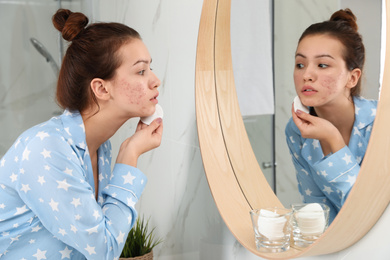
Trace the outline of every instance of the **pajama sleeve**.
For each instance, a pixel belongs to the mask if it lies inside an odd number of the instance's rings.
[[[136,168],[122,164],[115,165],[108,184],[103,191],[103,200],[101,204],[97,203],[93,189],[87,180],[89,176],[87,173],[88,165],[76,151],[67,142],[63,137],[53,135],[45,138],[33,137],[26,146],[19,164],[22,173],[17,181],[19,195],[26,205],[23,210],[31,210],[38,217],[42,224],[53,236],[82,253],[88,259],[118,259],[129,231],[133,225],[137,215],[134,207],[146,184],[146,177]]]
[[[339,211],[335,209],[335,206],[330,199],[326,195],[321,187],[317,185],[316,181],[310,166],[303,157],[301,152],[303,144],[300,134],[292,129],[292,124],[290,121],[285,130],[287,144],[289,149],[296,172],[297,179],[298,183],[298,187],[299,191],[303,198],[303,203],[323,203],[330,207],[330,211],[329,222],[331,222]]]
[[[335,153],[325,157],[313,165],[313,168],[316,173],[315,180],[318,186],[322,189],[324,193],[339,210],[341,208],[355,182],[360,169],[359,163],[357,161],[347,145]]]

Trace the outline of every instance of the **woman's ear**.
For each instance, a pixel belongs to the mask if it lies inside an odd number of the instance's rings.
[[[351,73],[350,78],[347,84],[347,87],[351,89],[351,88],[355,87],[358,82],[361,75],[361,70],[358,68],[356,68],[351,71]]]
[[[107,100],[111,97],[110,96],[107,86],[107,82],[99,78],[95,78],[91,81],[90,85],[91,89],[95,96],[98,100]]]

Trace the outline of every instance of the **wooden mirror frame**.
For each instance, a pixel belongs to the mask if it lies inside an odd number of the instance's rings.
[[[221,216],[229,229],[235,237],[243,246],[256,255],[269,259],[289,259],[297,257],[327,254],[339,251],[349,247],[362,238],[373,226],[383,213],[390,201],[390,135],[388,131],[390,124],[390,73],[384,73],[381,95],[377,110],[376,118],[367,150],[360,172],[348,198],[336,218],[322,236],[312,245],[302,250],[292,248],[284,253],[260,253],[256,248],[249,211],[254,208],[275,207],[283,207],[266,180],[258,164],[249,141],[239,109],[235,88],[232,64],[230,34],[230,0],[204,0],[200,22],[197,50],[195,83],[196,113],[199,142],[204,168],[211,192]],[[390,0],[386,0],[386,14],[387,18],[385,72],[390,71],[390,6]]]

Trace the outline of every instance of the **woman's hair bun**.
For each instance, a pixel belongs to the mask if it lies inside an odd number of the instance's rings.
[[[356,31],[358,31],[358,26],[356,22],[356,17],[353,13],[349,8],[345,8],[347,9],[342,9],[338,11],[337,11],[331,16],[330,21],[341,21],[346,23]]]
[[[52,20],[53,24],[56,29],[61,32],[63,38],[68,41],[72,41],[80,32],[84,30],[84,29],[88,23],[88,18],[82,13],[77,12],[73,12],[67,9],[60,9],[53,15]]]

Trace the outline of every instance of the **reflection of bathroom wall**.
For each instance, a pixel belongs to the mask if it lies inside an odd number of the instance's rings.
[[[272,115],[256,115],[258,116],[245,117],[243,118],[246,131],[253,151],[259,165],[264,175],[272,189],[274,189],[274,177],[273,170],[271,166],[273,159],[273,139],[272,141],[273,130]]]
[[[249,0],[231,0],[231,21],[230,26],[233,69],[237,95],[241,113],[244,117],[251,116],[255,116],[274,113],[273,75],[272,48],[272,2],[269,0],[265,1]]]
[[[364,75],[362,79],[362,95],[367,98],[378,99],[379,81],[380,61],[381,39],[381,23],[382,21],[381,16],[382,0],[374,0],[366,1],[362,0],[358,1],[354,0],[340,0],[340,8],[349,8],[354,12],[357,17],[357,21],[359,28],[359,32],[362,34],[364,43],[366,48],[366,58],[364,71]]]
[[[58,1],[37,0],[31,1],[24,1],[0,1],[0,33],[1,37],[0,46],[0,120],[1,124],[0,137],[0,156],[3,155],[19,134],[27,128],[50,118],[59,109],[54,100],[56,81],[56,77],[50,65],[33,46],[30,41],[31,36],[38,39],[51,54],[57,63],[59,59],[58,35],[51,22],[51,18],[58,6]],[[74,2],[66,1],[62,6],[80,10],[80,1]]]
[[[234,74],[234,78],[240,111],[243,118],[247,134],[258,162],[268,182],[269,182],[272,188],[274,184],[273,175],[273,170],[271,166],[264,168],[264,164],[272,164],[273,159],[272,155],[273,147],[272,137],[273,133],[272,122],[272,116],[274,113],[273,72],[272,49],[272,1],[244,0],[231,0],[231,20],[230,24],[232,61]]]

